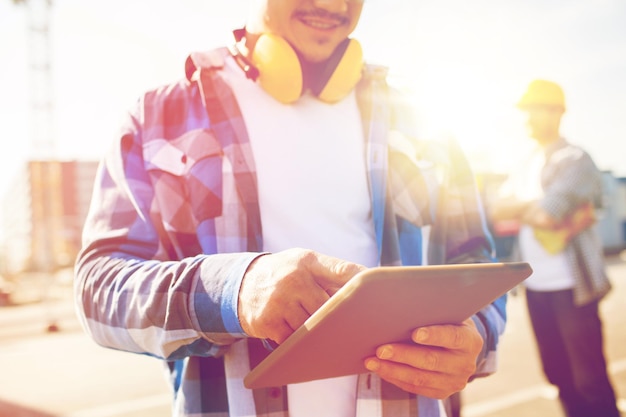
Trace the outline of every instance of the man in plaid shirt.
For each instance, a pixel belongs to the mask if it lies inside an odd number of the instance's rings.
[[[470,379],[494,372],[497,343],[505,324],[505,297],[500,298],[463,323],[415,329],[412,343],[385,344],[363,362],[369,373],[252,391],[243,386],[243,376],[267,353],[265,341],[282,342],[353,275],[364,268],[378,266],[491,262],[493,253],[471,169],[454,142],[417,140],[409,110],[398,94],[387,85],[385,68],[364,64],[358,42],[348,38],[359,21],[363,0],[255,0],[246,29],[235,31],[236,46],[189,55],[183,80],[142,95],[103,161],[97,176],[91,209],[85,225],[83,246],[76,263],[76,302],[83,325],[96,342],[107,347],[154,356],[164,361],[174,390],[173,416],[443,416],[446,412],[441,400],[462,389]]]
[[[561,135],[561,121],[566,111],[565,95],[561,86],[550,80],[537,79],[530,82],[517,106],[525,115],[529,138],[534,142],[527,155],[520,156],[520,166],[512,169],[491,205],[490,211],[494,220],[514,220],[520,224],[514,252],[515,258],[533,264],[533,273],[524,283],[526,304],[544,374],[549,382],[558,388],[560,403],[566,417],[584,417],[589,416],[620,417],[615,394],[607,369],[600,303],[611,290],[601,239],[595,226],[595,210],[602,206],[603,189],[601,173],[588,153],[580,147],[571,143]]]

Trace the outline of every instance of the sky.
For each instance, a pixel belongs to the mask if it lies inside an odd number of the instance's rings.
[[[587,150],[602,170],[610,170],[617,176],[626,176],[626,2],[623,0],[366,0],[361,20],[353,36],[361,42],[368,62],[390,66],[391,83],[406,92],[416,107],[416,116],[424,136],[449,135],[458,139],[477,168],[505,171],[518,150],[528,143],[522,119],[514,105],[528,83],[537,77],[557,81],[565,90],[568,109],[563,120],[562,135]],[[54,157],[64,159],[98,159],[113,139],[124,111],[145,91],[183,77],[184,60],[189,52],[231,43],[231,31],[244,25],[248,0],[53,0],[50,28],[52,75]],[[34,154],[31,103],[32,84],[29,69],[28,16],[26,6],[15,6],[11,0],[0,0],[0,123],[4,146],[0,154],[0,191],[3,195],[20,165]]]

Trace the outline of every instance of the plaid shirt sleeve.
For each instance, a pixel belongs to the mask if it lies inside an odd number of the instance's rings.
[[[129,115],[120,135],[102,162],[96,179],[90,212],[83,231],[83,248],[77,259],[75,292],[79,315],[83,325],[98,343],[108,347],[174,360],[192,355],[199,356],[221,355],[223,348],[244,335],[237,319],[237,299],[240,282],[248,265],[258,253],[216,254],[213,237],[209,231],[216,229],[211,218],[220,212],[220,191],[210,183],[195,187],[193,195],[201,201],[187,198],[186,188],[177,186],[178,177],[187,182],[200,170],[203,177],[214,178],[222,171],[219,146],[203,131],[209,125],[194,92],[189,86],[179,85],[167,92],[177,106],[171,111],[162,111],[158,91],[140,101],[136,111]],[[191,226],[185,223],[190,216],[181,201],[206,207],[206,219],[199,219]],[[197,141],[187,140],[184,132],[200,133],[205,149],[198,152]],[[201,161],[189,161],[179,166],[174,164],[185,160],[185,150],[204,155]],[[196,230],[203,227],[206,240],[198,241]]]
[[[554,146],[558,147],[550,153],[547,163],[542,173],[542,185],[544,189],[544,196],[541,202],[542,207],[559,221],[571,213],[582,204],[591,202],[596,206],[600,205],[602,194],[602,183],[600,172],[589,155],[579,147],[570,145],[562,139]]]

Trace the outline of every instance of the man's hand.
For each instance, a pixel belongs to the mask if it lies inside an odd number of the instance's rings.
[[[251,337],[268,338],[281,343],[355,274],[365,268],[359,265],[308,250],[298,249],[291,249],[280,253],[264,255],[254,260],[249,267],[244,276],[239,295],[238,312],[240,323],[245,333]]]
[[[471,318],[459,325],[437,325],[425,327],[415,330],[412,335],[412,339],[416,344],[389,344],[378,347],[375,357],[365,359],[365,367],[371,371],[375,372],[383,379],[401,388],[406,391],[433,398],[443,399],[454,393],[463,389],[476,369],[476,361],[483,345],[483,340]]]

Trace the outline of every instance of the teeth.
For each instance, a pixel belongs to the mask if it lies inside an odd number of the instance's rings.
[[[318,29],[330,29],[336,27],[336,25],[332,23],[325,22],[321,22],[316,20],[306,20],[302,21],[307,25]]]

